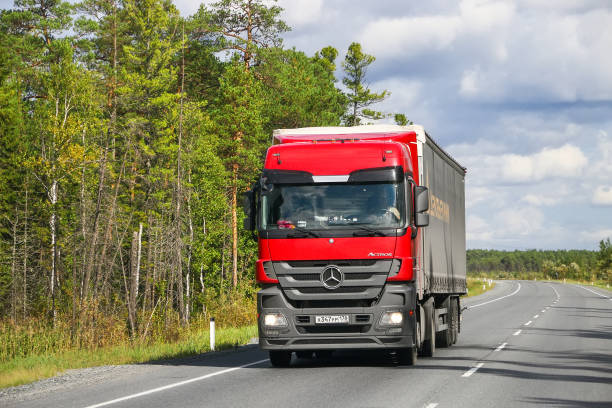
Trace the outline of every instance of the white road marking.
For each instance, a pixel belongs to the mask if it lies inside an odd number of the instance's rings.
[[[464,377],[469,377],[474,373],[485,364],[483,363],[478,363],[477,365],[466,372],[461,376]]]
[[[504,343],[502,344],[495,349],[495,351],[501,351],[507,344],[508,343]]]
[[[436,408],[438,405],[438,403],[429,403],[429,404],[424,407],[426,408]]]
[[[518,330],[512,335],[517,336],[523,331],[520,329]]]
[[[517,293],[518,293],[521,288],[521,284],[519,282],[516,290],[510,294],[502,297],[498,298],[485,302],[467,307],[467,309],[469,309],[481,306],[500,300],[514,295]]]
[[[537,314],[536,316],[535,314],[533,318],[536,319],[540,316]]]
[[[529,321],[523,325],[527,326],[530,325],[532,322],[531,320]]]
[[[556,300],[557,302],[560,298],[560,296],[558,292],[554,287],[555,286],[553,286],[549,284],[549,285],[553,290],[555,292],[557,300],[556,298]]]
[[[173,388],[210,378],[215,376],[224,374],[268,361],[268,358],[251,363],[219,371],[213,373],[183,381],[170,384],[138,393],[119,398],[96,404],[85,407],[86,408],[96,408],[106,406],[120,402],[132,399],[151,394]]]
[[[595,294],[603,298],[612,300],[612,298],[609,297],[601,294],[595,291],[585,287],[578,285],[574,285],[576,286],[586,290]]]
[[[546,309],[544,309],[540,312],[543,313],[547,312],[546,311]]]

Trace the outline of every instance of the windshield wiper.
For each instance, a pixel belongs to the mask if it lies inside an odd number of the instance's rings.
[[[294,230],[301,232],[303,234],[299,234],[290,232],[287,235],[287,237],[296,238],[301,238],[310,235],[314,237],[319,238],[318,234],[312,231],[302,227],[294,226],[295,227],[291,229]]]
[[[355,227],[368,232],[369,234],[366,235],[374,235],[385,236],[387,235],[383,232],[382,231],[367,227],[363,226],[359,226],[355,225],[354,227]],[[353,235],[356,236],[361,236],[364,234],[357,233],[359,232],[354,232]]]

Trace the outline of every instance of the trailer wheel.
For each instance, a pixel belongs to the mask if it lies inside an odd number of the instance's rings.
[[[435,350],[436,346],[435,317],[435,308],[432,301],[431,304],[425,306],[424,308],[426,313],[425,318],[426,316],[426,335],[423,344],[422,351],[422,355],[426,357],[433,357]]]
[[[451,307],[452,315],[451,313],[452,333],[452,343],[454,344],[457,342],[459,333],[459,313],[458,298],[452,298],[451,301]]]
[[[269,351],[269,356],[272,366],[277,367],[289,367],[291,361],[292,351],[276,350]]]
[[[443,307],[447,309],[447,313],[445,317],[445,322],[447,325],[447,329],[440,331],[436,333],[436,342],[439,347],[445,348],[450,347],[453,343],[453,330],[452,321],[453,309],[452,305],[454,302],[449,296],[443,303]]]

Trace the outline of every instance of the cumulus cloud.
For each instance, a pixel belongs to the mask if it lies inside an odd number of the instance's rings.
[[[505,181],[514,182],[529,182],[540,181],[548,178],[567,177],[571,178],[579,176],[581,172],[587,164],[587,159],[579,147],[567,144],[559,148],[546,148],[539,152],[531,155],[524,156],[511,154],[501,156],[501,176]]]
[[[381,57],[396,57],[400,55],[413,56],[423,52],[434,50],[444,50],[455,40],[460,26],[460,19],[456,17],[438,16],[386,18],[374,21],[368,24],[360,35],[359,40],[369,52]]]
[[[521,200],[525,202],[534,206],[552,206],[557,204],[561,201],[559,199],[545,196],[540,194],[526,194]]]
[[[279,5],[284,9],[282,17],[288,25],[295,29],[299,29],[309,24],[320,22],[323,15],[323,0],[284,0],[279,2]]]
[[[579,234],[584,241],[591,242],[598,242],[607,238],[612,238],[612,229],[608,228],[599,229],[583,231]]]
[[[468,241],[487,241],[492,240],[494,236],[492,228],[489,225],[484,219],[476,215],[468,215],[466,222],[466,235]]]
[[[602,205],[607,206],[612,205],[612,187],[598,186],[595,191],[592,198],[592,203],[596,205]]]

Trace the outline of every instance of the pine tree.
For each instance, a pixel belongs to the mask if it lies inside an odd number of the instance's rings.
[[[375,61],[375,57],[364,53],[359,43],[354,42],[350,45],[342,65],[345,72],[345,76],[342,81],[349,91],[347,95],[349,102],[349,108],[344,119],[346,126],[352,126],[359,125],[363,118],[376,120],[381,119],[385,116],[383,113],[368,109],[366,108],[374,104],[380,102],[391,94],[387,89],[379,93],[372,92],[367,85],[366,78],[367,68]]]
[[[196,34],[200,33],[215,44],[217,50],[227,50],[233,52],[236,56],[225,72],[221,84],[216,113],[222,124],[218,127],[223,139],[227,139],[227,144],[235,147],[224,150],[231,156],[224,156],[226,164],[231,172],[230,187],[230,207],[232,238],[232,284],[235,289],[238,284],[238,196],[240,191],[245,189],[247,185],[239,181],[246,176],[252,179],[248,171],[243,171],[243,163],[237,147],[257,140],[260,146],[266,138],[261,132],[261,119],[254,121],[260,124],[253,127],[230,125],[226,120],[233,115],[223,104],[228,103],[228,96],[223,94],[224,87],[231,93],[234,105],[229,105],[234,111],[233,116],[239,119],[248,109],[259,105],[260,101],[252,100],[242,97],[237,97],[240,93],[258,98],[259,89],[250,88],[258,84],[251,79],[251,67],[255,60],[257,48],[280,45],[280,33],[288,30],[287,25],[278,18],[282,8],[266,5],[263,0],[222,0],[208,7],[202,5],[194,17]],[[242,63],[244,74],[239,74],[236,70],[236,58],[239,58]],[[227,81],[237,81],[232,83]]]

